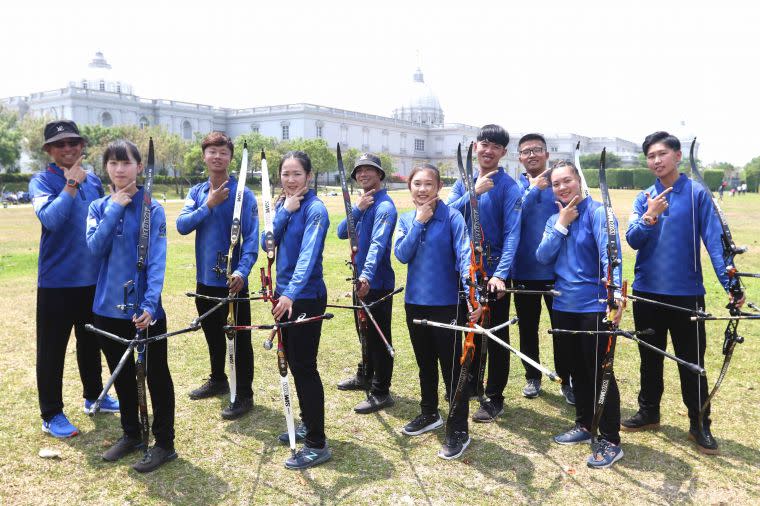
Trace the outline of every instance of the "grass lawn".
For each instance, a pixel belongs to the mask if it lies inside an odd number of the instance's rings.
[[[521,396],[525,373],[520,362],[513,357],[503,416],[495,424],[469,424],[473,442],[460,461],[444,461],[435,456],[443,440],[443,429],[411,439],[400,434],[400,427],[418,413],[419,389],[417,369],[405,324],[402,298],[395,299],[393,335],[397,352],[392,390],[397,405],[387,412],[359,417],[351,409],[363,398],[361,392],[339,392],[334,384],[354,371],[360,355],[350,312],[337,310],[335,319],[324,323],[318,363],[326,391],[326,432],[334,457],[329,463],[301,473],[284,470],[283,462],[290,452],[275,440],[284,427],[275,354],[260,347],[266,333],[254,333],[256,407],[250,415],[230,423],[218,416],[228,399],[190,401],[187,396],[209,373],[207,346],[201,332],[179,336],[169,341],[170,365],[176,391],[176,446],[180,459],[147,476],[139,475],[129,468],[136,456],[112,465],[101,461],[100,454],[121,435],[118,415],[100,414],[90,419],[84,412],[72,338],[69,344],[64,384],[65,411],[82,434],[69,440],[56,440],[41,432],[35,378],[35,294],[39,223],[29,205],[0,209],[0,312],[7,322],[1,327],[0,416],[0,504],[320,504],[324,503],[441,504],[513,502],[526,503],[759,503],[760,495],[760,380],[754,368],[760,356],[760,328],[756,322],[741,322],[739,328],[746,341],[737,346],[730,370],[713,404],[713,430],[723,454],[710,457],[699,454],[686,438],[689,424],[681,399],[676,364],[666,360],[661,430],[651,433],[622,434],[625,458],[608,471],[593,471],[584,466],[589,447],[562,447],[551,442],[551,436],[571,426],[575,411],[560,397],[558,387],[545,381],[542,396],[531,401]],[[194,237],[178,235],[173,225],[182,202],[172,200],[165,205],[169,224],[169,258],[163,298],[171,330],[183,327],[196,315],[193,301],[182,294],[195,287]],[[725,197],[724,206],[737,244],[750,246],[750,251],[737,259],[741,271],[760,272],[757,217],[760,212],[760,195]],[[330,302],[349,301],[347,243],[337,239],[334,230],[343,215],[340,197],[323,197],[330,211],[331,225],[325,252],[325,270]],[[621,391],[623,418],[635,413],[637,405],[639,356],[635,344],[619,339],[615,368]],[[725,322],[708,323],[707,378],[711,387],[723,361],[721,350]],[[723,314],[726,299],[703,253],[709,312]],[[624,229],[636,191],[612,191],[613,205]],[[541,360],[552,367],[551,340],[543,318]],[[269,304],[253,303],[253,322],[270,322]],[[625,278],[633,280],[633,252],[623,243]],[[747,280],[748,299],[760,302],[760,280]],[[412,207],[406,191],[392,193],[400,212]],[[60,451],[60,459],[41,459],[37,453],[44,448]],[[406,268],[394,261],[398,284],[405,284]],[[626,312],[622,327],[633,328],[631,312]],[[258,289],[258,270],[250,283]],[[445,417],[447,403],[440,403]]]

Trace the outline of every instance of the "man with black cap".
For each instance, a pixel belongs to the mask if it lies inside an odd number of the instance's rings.
[[[76,337],[76,352],[83,392],[85,412],[94,403],[102,389],[100,349],[97,336],[84,330],[84,325],[92,322],[92,307],[99,266],[88,250],[85,238],[86,220],[90,203],[104,195],[101,180],[95,175],[84,170],[81,166],[85,141],[73,120],[50,121],[45,127],[43,148],[52,160],[44,170],[34,175],[29,184],[29,190],[35,212],[42,225],[38,265],[38,283],[36,317],[37,347],[36,373],[43,431],[59,439],[78,435],[78,429],[71,424],[63,412],[62,385],[65,354],[72,327]],[[119,412],[119,402],[107,395],[101,406],[101,412]]]
[[[364,152],[357,161],[350,176],[361,186],[363,193],[352,209],[357,234],[358,250],[355,257],[356,267],[359,274],[356,289],[358,297],[368,304],[392,292],[395,285],[395,275],[390,262],[392,235],[396,225],[397,215],[395,205],[382,185],[385,175],[379,156]],[[360,414],[368,414],[393,405],[394,401],[389,392],[393,367],[393,360],[373,325],[369,325],[367,331],[367,364],[359,364],[356,375],[338,383],[339,390],[370,390],[370,396],[359,404],[353,409]],[[392,343],[391,329],[392,297],[372,308],[372,314],[389,343]],[[337,231],[339,238],[345,239],[349,237],[345,218],[339,225]]]

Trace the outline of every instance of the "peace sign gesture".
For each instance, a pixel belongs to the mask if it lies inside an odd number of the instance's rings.
[[[566,228],[579,216],[579,212],[577,208],[577,205],[579,198],[578,194],[572,198],[572,199],[564,208],[561,203],[557,201],[557,205],[559,209],[559,217],[557,223],[565,227]]]

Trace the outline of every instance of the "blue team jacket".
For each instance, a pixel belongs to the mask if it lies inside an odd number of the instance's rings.
[[[635,199],[626,234],[627,243],[637,251],[633,289],[644,292],[678,296],[705,295],[700,258],[700,236],[704,243],[716,274],[724,288],[729,287],[726,266],[722,256],[721,227],[712,205],[711,197],[702,186],[691,181],[685,174],[681,174],[673,186],[673,190],[666,196],[669,206],[654,225],[647,225],[641,218],[647,211],[647,191],[653,199],[666,189],[658,180],[649,188],[639,194]]]
[[[227,186],[230,190],[228,198],[213,209],[208,208],[207,203],[210,187],[210,181],[203,182],[191,188],[176,222],[177,231],[184,236],[196,230],[195,241],[195,249],[197,273],[196,278],[198,282],[208,286],[225,287],[228,279],[224,276],[218,276],[213,270],[217,263],[217,253],[221,252],[226,256],[229,250],[231,229],[234,207],[234,198],[238,183],[235,177],[230,176]],[[258,257],[257,241],[259,234],[259,224],[256,197],[250,189],[245,188],[243,196],[243,207],[241,213],[241,240],[234,250],[232,262],[233,273],[241,276],[246,282],[252,268]],[[226,269],[226,263],[222,267]]]
[[[323,277],[322,259],[326,234],[329,227],[329,217],[325,206],[313,190],[309,190],[305,195],[298,210],[292,213],[285,209],[282,202],[276,203],[273,223],[275,244],[278,248],[276,257],[276,292],[293,300],[300,299],[313,299],[325,297],[327,293]],[[264,250],[264,233],[261,233],[261,246]]]
[[[555,288],[561,292],[561,296],[554,298],[553,309],[566,312],[577,312],[581,313],[602,312],[606,311],[606,303],[599,301],[606,299],[606,289],[602,280],[607,278],[607,241],[605,211],[603,205],[587,197],[578,206],[579,216],[571,223],[566,236],[555,226],[560,214],[555,214],[547,220],[543,237],[536,252],[537,260],[546,265],[555,265]],[[616,286],[621,286],[622,262],[613,270],[613,278]],[[618,258],[621,258],[619,234],[615,234],[618,245]]]
[[[494,186],[490,191],[478,196],[479,215],[484,238],[484,266],[489,276],[494,276],[504,279],[508,279],[520,239],[522,198],[520,189],[515,181],[505,172],[503,168],[499,167],[498,172],[492,178]],[[447,205],[460,211],[464,215],[468,228],[470,224],[470,215],[469,196],[460,179],[454,185],[447,201]],[[477,181],[477,173],[474,180]]]
[[[394,203],[388,195],[387,190],[383,189],[374,194],[374,203],[363,211],[354,205],[352,213],[355,222],[358,244],[358,249],[355,259],[359,275],[369,281],[371,289],[380,290],[392,290],[395,286],[395,276],[390,259],[392,236],[396,225],[398,216]],[[340,239],[348,239],[348,230],[346,218],[338,224],[337,233]]]
[[[91,204],[89,210],[86,235],[87,245],[91,253],[100,260],[99,271],[93,308],[93,312],[101,316],[120,319],[131,319],[134,314],[142,314],[143,310],[148,311],[154,320],[165,318],[165,314],[161,304],[161,292],[163,287],[167,253],[166,220],[164,210],[160,204],[154,199],[151,204],[151,227],[147,261],[139,280],[135,280],[136,272],[143,191],[141,187],[132,198],[131,203],[124,207],[112,201],[111,196],[101,198]],[[133,279],[137,288],[129,297],[128,303],[135,303],[140,293],[139,310],[132,309],[124,312],[115,306],[124,303],[124,284]]]
[[[85,228],[88,210],[91,203],[104,195],[101,181],[95,174],[89,173],[74,198],[63,191],[66,183],[62,170],[52,162],[45,170],[34,175],[29,183],[29,190],[35,212],[41,223],[41,237],[38,262],[38,288],[58,288],[92,286],[97,283],[99,264],[87,248],[85,238]]]
[[[518,182],[522,191],[521,231],[519,244],[512,267],[511,274],[512,279],[521,280],[554,280],[554,265],[545,265],[536,261],[536,251],[542,239],[547,220],[557,212],[557,206],[551,185],[542,191],[536,186],[531,187],[525,174],[521,174]]]
[[[431,218],[425,225],[415,220],[416,210],[409,211],[400,217],[394,239],[394,254],[401,263],[408,264],[405,300],[407,304],[436,306],[457,305],[460,277],[464,287],[469,276],[470,256],[470,243],[464,219],[460,212],[443,204],[439,201]]]

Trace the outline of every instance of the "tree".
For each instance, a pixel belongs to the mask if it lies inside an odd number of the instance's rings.
[[[0,168],[5,168],[8,173],[17,170],[16,165],[21,153],[21,132],[18,127],[18,117],[17,113],[8,110],[0,106]]]
[[[742,177],[746,180],[748,187],[749,191],[758,191],[760,188],[760,156],[754,158],[744,166]]]
[[[378,155],[381,160],[381,166],[388,177],[396,172],[394,164],[394,160],[392,156],[388,153],[381,153]]]
[[[598,169],[600,161],[601,153],[593,153],[589,154],[580,155],[580,160],[581,168],[587,170],[594,168]],[[622,161],[620,157],[614,153],[610,152],[606,152],[606,167],[611,168],[618,168],[622,166]]]
[[[43,169],[48,160],[48,155],[43,151],[44,137],[44,127],[47,122],[51,121],[51,118],[43,116],[37,117],[28,114],[20,121],[19,128],[22,136],[21,141],[23,147],[31,161],[31,167],[34,171]]]

